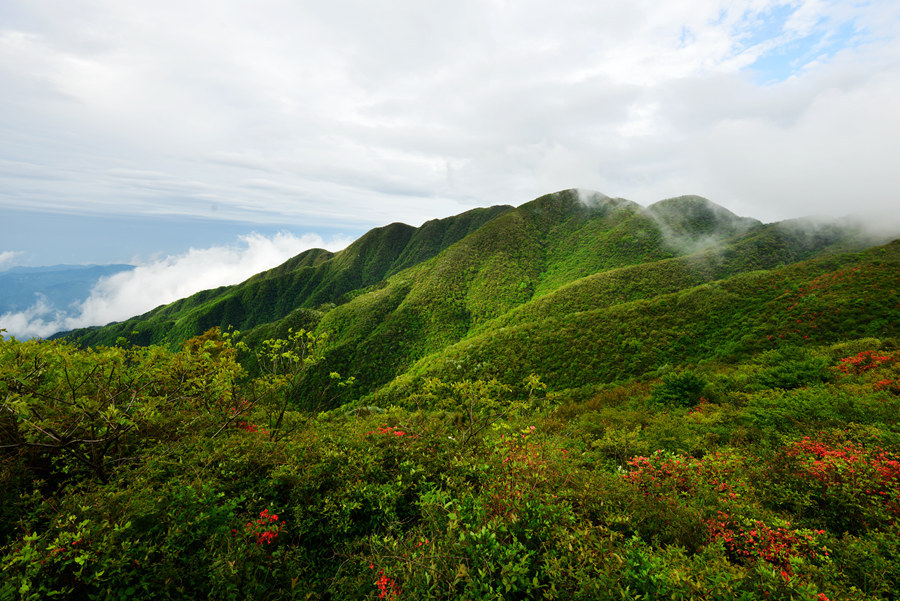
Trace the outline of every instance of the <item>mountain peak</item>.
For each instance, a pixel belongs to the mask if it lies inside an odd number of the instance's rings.
[[[632,208],[636,210],[641,207],[635,203],[624,198],[612,198],[600,192],[585,189],[571,188],[545,195],[519,206],[520,211],[538,216],[562,218],[571,215],[589,215],[593,217],[606,215],[614,211],[624,208]]]
[[[646,208],[646,213],[656,222],[671,245],[682,246],[686,243],[696,246],[705,246],[742,233],[762,224],[758,220],[739,216],[727,209],[703,197],[695,195],[685,195],[667,199],[654,203]]]

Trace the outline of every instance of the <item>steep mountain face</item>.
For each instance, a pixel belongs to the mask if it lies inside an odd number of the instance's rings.
[[[645,208],[629,201],[578,190],[568,190],[541,197],[518,207],[496,206],[426,223],[420,229],[397,223],[371,231],[342,252],[309,251],[240,285],[204,292],[123,323],[70,335],[84,344],[111,343],[119,335],[139,343],[182,340],[216,326],[236,326],[252,342],[283,334],[288,327],[314,329],[330,337],[321,372],[312,370],[305,386],[315,390],[332,370],[358,378],[360,394],[398,395],[423,376],[458,377],[497,377],[514,384],[533,370],[558,386],[616,378],[616,370],[645,370],[678,361],[678,351],[713,356],[757,334],[740,317],[759,310],[762,290],[769,292],[790,272],[779,271],[764,282],[757,273],[868,245],[858,232],[832,225],[768,224],[737,216],[701,197],[689,196],[668,199]],[[696,319],[708,328],[677,339],[644,323],[660,317],[673,321]],[[737,327],[711,315],[737,315]]]
[[[563,326],[558,319],[583,313],[613,311],[628,305],[640,313],[639,301],[656,299],[714,281],[757,270],[767,270],[854,246],[854,232],[803,235],[797,228],[766,225],[711,207],[709,202],[689,199],[691,206],[701,207],[705,222],[695,224],[663,209],[656,216],[632,203],[604,199],[587,206],[573,190],[539,198],[498,219],[420,267],[393,278],[377,293],[360,296],[324,316],[319,329],[329,332],[334,343],[326,364],[359,378],[364,391],[374,390],[411,368],[443,377],[499,377],[497,362],[515,379],[527,376],[521,361],[530,355],[541,356],[529,369],[542,374],[541,363],[556,358],[586,378],[613,377],[613,372],[598,374],[589,368],[603,356],[595,346],[611,343],[607,336],[590,336],[587,328]],[[488,345],[483,353],[472,352],[476,339]],[[576,349],[592,348],[595,354],[590,358],[578,355]],[[677,253],[698,246],[706,250],[690,254]],[[452,368],[433,370],[433,361]],[[510,338],[510,330],[523,332]]]
[[[504,205],[487,208],[479,208],[465,212],[452,218],[431,220],[426,222],[414,231],[409,243],[405,246],[402,253],[393,263],[386,275],[392,275],[429,259],[450,246],[476,231],[491,220],[513,209],[513,207]]]
[[[745,272],[776,267],[826,253],[840,244],[852,245],[848,235],[801,236],[794,228],[765,226],[753,220],[742,219],[705,201],[688,200],[692,206],[701,208],[706,221],[693,225],[675,213],[661,209],[655,216],[631,202],[598,197],[585,204],[583,192],[567,191],[539,198],[501,216],[431,260],[387,280],[378,290],[359,296],[325,315],[318,328],[330,334],[332,342],[326,366],[357,377],[364,392],[374,390],[411,368],[418,361],[440,361],[446,348],[467,348],[470,339],[502,336],[503,328],[520,323],[522,327],[557,316],[611,308],[643,299],[650,299]],[[489,373],[487,353],[469,370],[460,362],[475,355],[464,353],[448,361],[457,375]],[[505,346],[520,357],[547,343],[534,337],[534,330]],[[561,358],[571,346],[585,347],[575,329],[560,339]],[[518,377],[517,358],[503,354],[504,365]],[[706,250],[688,255],[677,251],[698,246]],[[665,208],[685,201],[659,205]],[[444,378],[454,375],[437,370]]]
[[[246,329],[292,316],[295,321],[297,309],[311,309],[345,301],[345,296],[377,283],[411,263],[429,258],[494,218],[512,209],[509,205],[471,210],[457,216],[428,222],[418,229],[398,223],[372,230],[343,250],[335,253],[320,249],[306,251],[275,268],[256,275],[241,284],[204,291],[128,320],[98,328],[88,328],[57,334],[55,338],[66,337],[86,345],[113,344],[121,336],[137,344],[177,343],[214,327]],[[300,326],[310,326],[309,320],[300,319]]]
[[[333,343],[327,364],[342,372],[353,373],[366,389],[384,383],[418,359],[460,340],[482,324],[526,303],[542,292],[611,266],[633,264],[670,256],[655,225],[636,203],[597,197],[587,204],[576,190],[544,196],[499,216],[432,259],[389,278],[379,290],[358,297],[326,314],[318,329],[330,333]]]

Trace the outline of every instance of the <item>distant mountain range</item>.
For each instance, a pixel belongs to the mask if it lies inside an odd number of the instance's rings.
[[[0,272],[0,315],[10,312],[24,311],[36,303],[41,296],[50,305],[61,308],[66,308],[87,298],[91,290],[100,278],[133,269],[133,265],[113,264],[111,265],[59,265],[40,267],[14,267]]]
[[[136,344],[178,343],[214,327],[235,327],[249,343],[286,334],[288,328],[307,328],[330,335],[326,361],[306,379],[305,388],[320,387],[332,370],[358,379],[359,394],[387,400],[409,393],[425,378],[495,378],[512,385],[537,372],[551,387],[566,388],[636,376],[683,363],[726,358],[733,353],[764,350],[771,340],[820,343],[852,337],[900,335],[900,243],[870,249],[881,242],[846,222],[794,221],[767,224],[737,215],[699,196],[685,196],[664,200],[645,208],[630,201],[578,190],[564,190],[518,206],[492,206],[425,223],[418,228],[398,223],[374,229],[342,251],[309,250],[240,284],[207,290],[120,323],[63,334],[82,345],[114,344],[123,337]],[[789,306],[801,306],[786,318]]]

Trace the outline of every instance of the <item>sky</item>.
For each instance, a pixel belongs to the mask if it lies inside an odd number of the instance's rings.
[[[680,0],[455,0],[211,1],[3,0],[0,17],[0,267],[70,263],[126,263],[157,268],[206,257],[224,285],[248,277],[238,265],[258,265],[252,254],[278,264],[313,243],[336,251],[369,229],[397,221],[414,225],[481,206],[523,203],[548,192],[577,187],[648,204],[674,196],[697,193],[739,214],[768,222],[810,215],[862,214],[877,222],[897,218],[900,144],[900,4],[893,0],[858,1]]]

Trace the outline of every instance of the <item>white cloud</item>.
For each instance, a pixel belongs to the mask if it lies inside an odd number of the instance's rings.
[[[65,322],[65,314],[49,304],[45,297],[38,295],[36,303],[24,311],[19,312],[7,313],[0,315],[0,330],[6,330],[0,334],[22,338],[46,337],[62,329],[61,324]]]
[[[695,159],[708,168],[708,183],[719,195],[732,198],[742,195],[749,209],[763,210],[773,216],[784,215],[784,206],[800,201],[805,212],[830,215],[877,212],[897,206],[897,192],[900,188],[900,176],[896,164],[896,140],[900,138],[900,119],[892,105],[900,93],[900,74],[875,77],[861,85],[846,89],[834,88],[818,92],[792,123],[780,124],[759,116],[722,120],[710,129],[696,149]]]
[[[897,135],[890,93],[900,68],[896,36],[900,15],[893,0],[858,3],[822,0],[692,0],[617,2],[464,0],[442,4],[392,0],[388,5],[357,0],[318,3],[269,0],[251,5],[165,0],[141,4],[87,0],[48,4],[44,0],[8,0],[0,32],[0,113],[1,206],[205,216],[213,203],[219,218],[258,223],[376,226],[399,220],[414,224],[478,205],[523,202],[554,189],[585,186],[645,203],[684,193],[699,193],[763,218],[786,218],[837,205],[838,173],[885,191],[895,183],[876,155]],[[761,86],[749,69],[759,57],[776,57],[804,39],[842,40],[849,35],[845,52],[829,48],[794,66],[791,79]],[[849,131],[860,152],[833,153],[834,144]],[[751,172],[751,166],[774,169],[772,176]],[[870,205],[884,203],[883,195],[871,195]]]
[[[0,251],[0,269],[4,268],[4,265],[8,263],[12,263],[15,258],[23,254],[23,251]]]
[[[349,239],[333,239],[327,242],[317,235],[294,236],[289,234],[277,234],[269,238],[255,233],[240,237],[239,244],[191,250],[180,255],[139,262],[135,269],[103,278],[95,285],[89,297],[72,310],[67,311],[49,305],[43,296],[26,311],[0,315],[0,326],[16,337],[45,337],[60,331],[123,320],[206,289],[239,283],[258,273],[274,267],[305,250],[316,247],[336,251],[350,243]]]

